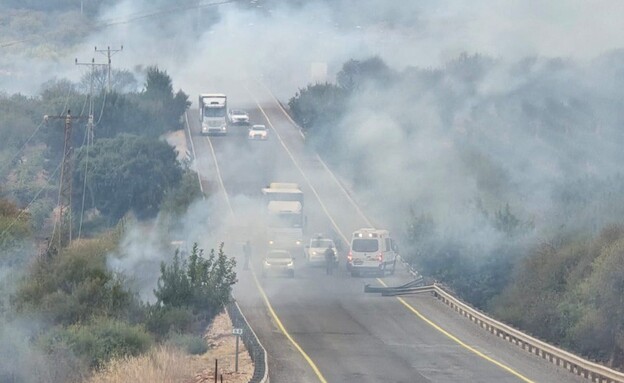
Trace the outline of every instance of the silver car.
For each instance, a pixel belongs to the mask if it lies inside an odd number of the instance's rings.
[[[292,278],[294,277],[294,260],[290,252],[286,250],[270,250],[266,255],[263,261],[262,277],[264,277],[270,274],[283,274],[287,275]]]

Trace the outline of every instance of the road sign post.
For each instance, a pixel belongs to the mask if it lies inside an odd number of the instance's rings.
[[[236,352],[235,361],[235,372],[238,372],[239,351],[239,340],[240,336],[244,333],[242,328],[233,328],[232,332],[236,337],[236,345],[235,354]]]

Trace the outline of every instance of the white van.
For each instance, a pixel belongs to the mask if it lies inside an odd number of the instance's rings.
[[[388,271],[393,274],[396,267],[396,260],[398,253],[398,247],[387,230],[371,228],[362,228],[354,232],[352,236],[350,250],[347,259],[347,268],[353,277],[363,273],[373,273],[382,276]]]

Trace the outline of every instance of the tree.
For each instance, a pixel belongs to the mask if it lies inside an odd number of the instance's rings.
[[[89,71],[83,75],[80,81],[80,85],[84,93],[89,93],[91,86],[91,82],[93,79],[93,94],[96,94],[107,91],[108,83],[108,69],[105,67],[96,67],[93,72]],[[134,91],[137,89],[138,82],[133,73],[127,70],[112,70],[111,75],[111,91],[122,93],[126,93]]]
[[[349,92],[352,92],[360,89],[368,83],[376,87],[385,86],[389,84],[396,76],[396,75],[379,56],[375,56],[362,61],[352,59],[344,63],[342,68],[336,77],[337,85]]]
[[[158,301],[157,306],[162,308],[189,307],[211,318],[223,309],[224,305],[230,300],[232,287],[237,281],[234,269],[236,263],[234,259],[227,257],[223,249],[223,242],[219,247],[218,254],[212,248],[208,257],[204,257],[202,249],[195,243],[187,260],[181,258],[177,251],[171,264],[161,263],[161,275],[158,281],[158,286],[154,293]]]
[[[609,361],[610,365],[618,367],[624,363],[624,303],[622,299],[622,291],[624,291],[624,237],[620,239],[604,249],[599,257],[595,259],[592,265],[593,271],[580,287],[580,293],[582,312],[578,321],[571,329],[572,338],[582,351]]]
[[[155,67],[149,67],[147,70],[145,87],[139,98],[141,110],[143,109],[147,120],[145,126],[153,132],[153,134],[159,135],[167,131],[178,129],[181,125],[181,117],[189,106],[188,96],[180,90],[174,94],[173,90],[172,81],[166,71],[162,71]]]
[[[171,188],[179,182],[182,176],[182,170],[177,161],[174,149],[166,143],[153,138],[140,137],[126,134],[120,134],[114,138],[98,140],[88,151],[89,160],[86,196],[86,208],[97,208],[113,224],[131,210],[141,219],[155,216],[167,189]],[[76,203],[75,211],[79,211],[81,203],[87,156],[86,148],[82,147],[77,153],[76,170],[74,174],[74,196],[72,200]]]

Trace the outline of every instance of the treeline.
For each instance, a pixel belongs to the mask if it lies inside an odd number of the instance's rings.
[[[44,180],[49,178],[56,183],[63,151],[63,117],[69,109],[74,117],[81,117],[73,123],[72,143],[75,156],[72,202],[74,215],[90,210],[92,218],[97,218],[100,225],[114,226],[118,220],[131,210],[142,218],[154,217],[166,195],[175,198],[174,190],[183,177],[190,177],[189,170],[179,164],[175,150],[159,138],[163,133],[182,128],[182,116],[190,104],[188,96],[181,91],[173,92],[171,77],[154,66],[146,69],[144,88],[140,91],[106,93],[103,89],[93,100],[94,110],[94,130],[91,138],[87,137],[88,96],[80,86],[65,80],[58,80],[45,84],[40,96],[0,95],[0,154],[5,165],[0,170],[3,181],[2,195],[15,201],[18,206],[28,206],[33,216],[32,224],[35,229],[41,229],[56,202],[58,188]],[[187,193],[188,203],[198,196],[198,189]],[[45,122],[42,110],[53,111]],[[128,72],[115,72],[127,78]],[[81,217],[77,216],[73,221],[78,224]]]
[[[624,89],[619,73],[624,67],[624,55],[616,50],[583,65],[561,59],[529,58],[510,64],[484,56],[464,54],[438,68],[409,67],[396,71],[378,57],[347,61],[337,74],[335,83],[311,84],[299,90],[288,102],[291,114],[306,132],[306,142],[316,148],[342,174],[379,213],[380,220],[402,235],[402,252],[428,279],[441,281],[468,302],[549,341],[618,367],[624,363],[624,344],[620,339],[624,304],[612,296],[624,282],[624,273],[616,265],[621,254],[620,242],[624,213],[624,180],[616,164],[624,160],[624,155],[610,143],[620,142]]]
[[[137,78],[125,71],[114,72],[113,91],[107,94],[102,87],[93,100],[95,113],[93,138],[88,138],[85,118],[73,122],[73,170],[72,201],[74,241],[69,247],[57,247],[60,227],[56,227],[59,169],[62,154],[64,114],[69,109],[74,117],[86,117],[88,100],[83,82],[76,84],[62,79],[44,84],[38,96],[0,95],[0,154],[5,160],[1,169],[2,185],[0,192],[0,319],[4,322],[0,334],[0,381],[23,382],[37,381],[60,382],[79,382],[95,371],[104,368],[111,359],[119,359],[144,353],[156,344],[165,344],[197,355],[208,350],[202,336],[207,326],[229,300],[232,286],[236,282],[235,261],[224,253],[223,245],[206,253],[196,245],[182,253],[171,244],[177,226],[191,204],[201,196],[196,174],[178,160],[176,151],[162,139],[163,134],[183,127],[182,117],[189,105],[187,94],[181,91],[174,92],[171,79],[166,72],[151,66],[142,73],[145,79],[143,89],[133,90]],[[141,297],[132,275],[110,267],[111,258],[118,263],[135,255],[127,242],[128,234],[152,225],[160,234],[157,243],[149,244],[155,253],[151,263],[165,258],[154,278],[153,299]],[[45,122],[41,110],[52,111]]]

